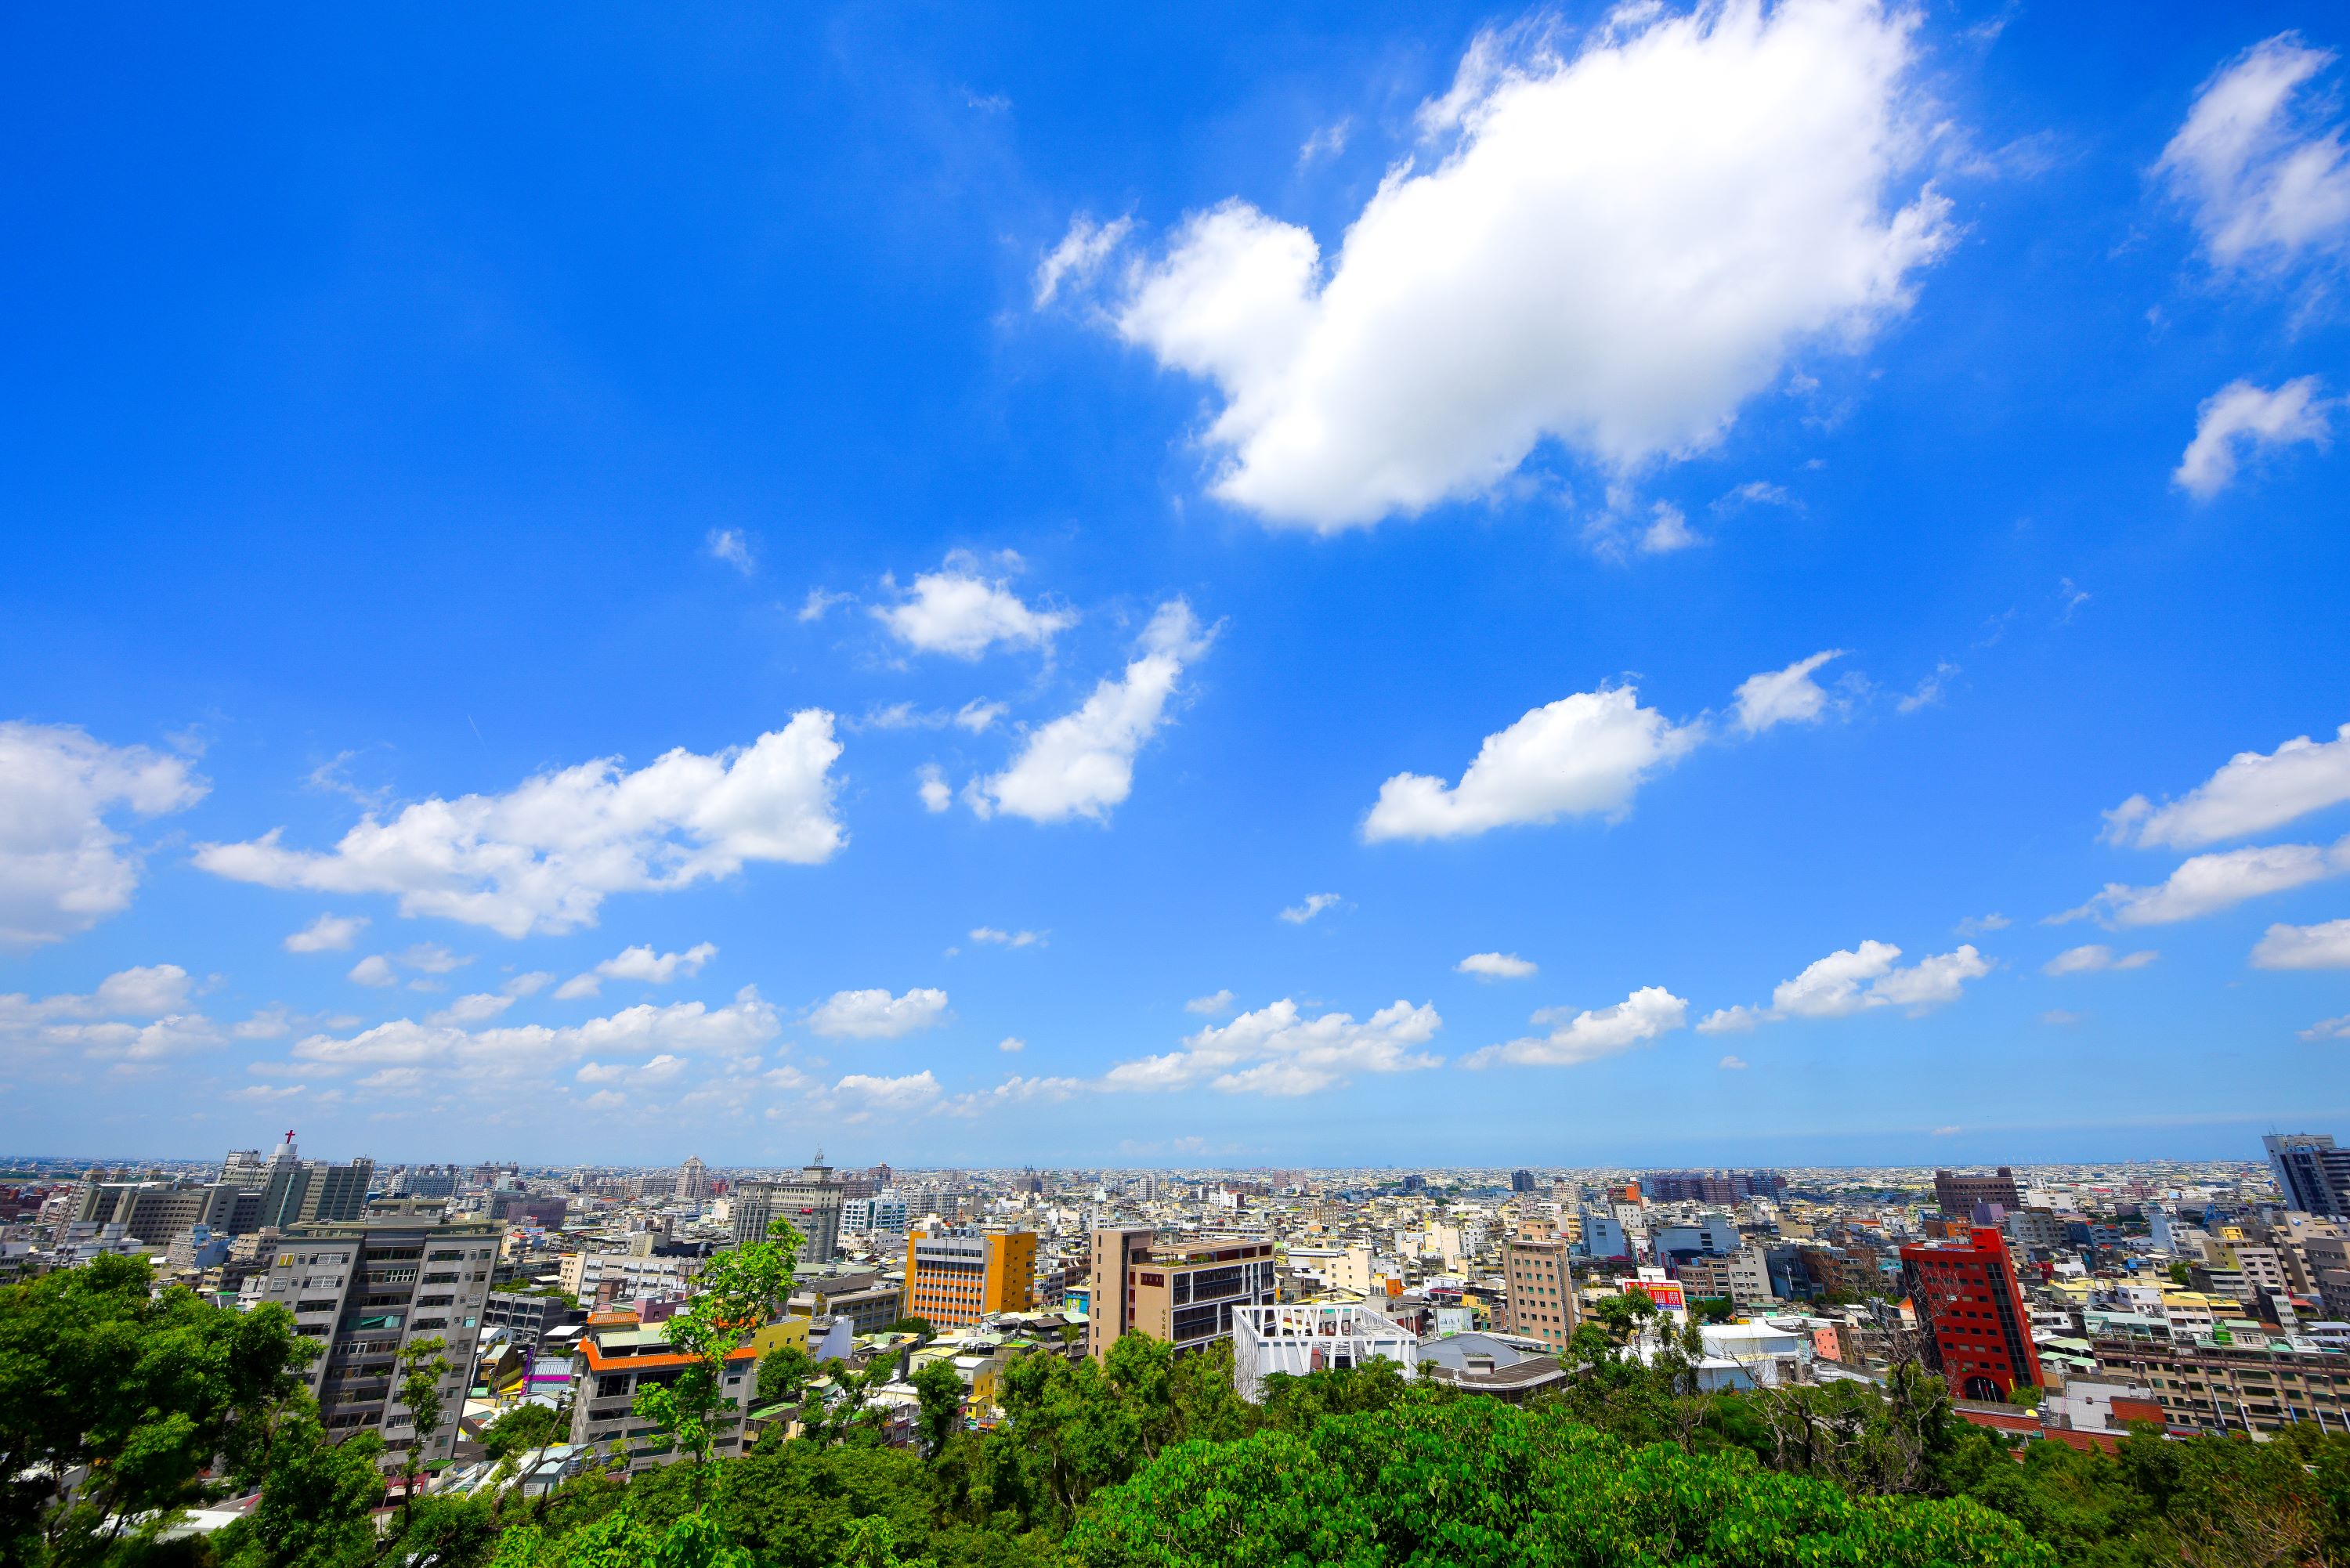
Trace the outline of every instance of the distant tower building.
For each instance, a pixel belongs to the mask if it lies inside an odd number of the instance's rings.
[[[1935,1187],[1937,1204],[1945,1215],[1955,1220],[1971,1217],[1978,1204],[1995,1203],[2010,1213],[2022,1208],[2019,1191],[2011,1167],[2001,1166],[1992,1176],[1972,1173],[1960,1174],[1945,1169],[1936,1171]]]
[[[697,1203],[706,1201],[711,1196],[711,1180],[706,1164],[698,1157],[690,1157],[680,1168],[675,1197],[684,1200]]]
[[[297,1223],[356,1220],[363,1214],[374,1174],[373,1161],[362,1158],[347,1165],[301,1160],[291,1129],[260,1172],[261,1201],[255,1226],[282,1230]]]
[[[2262,1140],[2274,1178],[2288,1208],[2318,1216],[2350,1219],[2350,1149],[2339,1149],[2329,1135],[2291,1134],[2266,1136]]]
[[[1535,1178],[1531,1170],[1519,1169],[1512,1171],[1511,1187],[1513,1193],[1531,1193],[1536,1190]]]
[[[845,1194],[818,1149],[815,1159],[795,1179],[781,1180],[747,1180],[737,1184],[731,1196],[733,1236],[735,1246],[764,1239],[775,1220],[789,1222],[805,1238],[798,1260],[802,1266],[829,1262],[836,1255]]]

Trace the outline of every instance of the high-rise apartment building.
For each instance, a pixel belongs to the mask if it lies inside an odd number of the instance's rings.
[[[680,1168],[674,1195],[681,1200],[698,1203],[707,1200],[712,1196],[712,1182],[706,1164],[698,1157],[690,1157]]]
[[[1579,1318],[1569,1259],[1570,1243],[1554,1229],[1536,1222],[1523,1222],[1504,1246],[1506,1332],[1538,1340],[1554,1352],[1564,1351]]]
[[[1996,1228],[1978,1227],[1970,1231],[1969,1242],[1903,1246],[1900,1251],[1908,1293],[1926,1336],[1924,1359],[1960,1398],[2004,1400],[2018,1386],[2042,1386],[2042,1375],[2026,1310],[2004,1237]]]
[[[1537,1188],[1534,1172],[1524,1169],[1513,1170],[1511,1180],[1511,1190],[1516,1194],[1533,1193]]]
[[[499,1242],[498,1226],[486,1221],[451,1221],[433,1214],[392,1212],[349,1220],[296,1225],[281,1236],[262,1296],[294,1312],[298,1331],[326,1346],[309,1369],[309,1385],[329,1437],[338,1439],[359,1429],[380,1430],[387,1444],[388,1469],[417,1442],[409,1411],[397,1398],[400,1354],[409,1344],[440,1338],[450,1371],[442,1381],[447,1405],[443,1424],[424,1456],[427,1464],[451,1457],[463,1391],[470,1376]]]
[[[2272,1172],[2288,1208],[2332,1218],[2350,1218],[2350,1149],[2337,1148],[2331,1135],[2286,1134],[2264,1136],[2262,1142]]]
[[[1936,1202],[1945,1215],[1962,1220],[1970,1219],[1978,1203],[1996,1203],[2011,1212],[2022,1207],[2020,1195],[2011,1168],[2001,1166],[1994,1174],[1957,1173],[1945,1169],[1935,1172]]]
[[[1170,1343],[1178,1352],[1199,1349],[1232,1333],[1234,1308],[1276,1304],[1274,1247],[1267,1241],[1201,1237],[1161,1242],[1153,1229],[1115,1229],[1093,1232],[1087,1354],[1098,1360],[1124,1333],[1139,1333]]]
[[[1036,1237],[1034,1232],[982,1231],[974,1228],[951,1228],[932,1231],[917,1231],[909,1235],[902,1314],[920,1317],[938,1327],[958,1327],[976,1324],[988,1315],[1036,1311],[1035,1282]]]
[[[735,1246],[765,1238],[773,1222],[782,1220],[791,1224],[805,1239],[797,1260],[802,1266],[830,1262],[837,1252],[845,1193],[819,1152],[796,1179],[742,1181],[731,1191],[733,1236]]]

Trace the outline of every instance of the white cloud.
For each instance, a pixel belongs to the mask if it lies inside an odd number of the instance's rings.
[[[1696,1025],[1700,1033],[1713,1034],[1750,1030],[1759,1023],[1797,1018],[1837,1018],[1889,1006],[1906,1008],[1913,1017],[1960,999],[1966,982],[1988,975],[1992,966],[1971,944],[1963,944],[1950,953],[1929,956],[1906,967],[1898,964],[1902,950],[1894,944],[1866,940],[1854,950],[1840,950],[1807,966],[1799,975],[1776,986],[1769,1008],[1740,1006],[1717,1011]]]
[[[1651,772],[1670,765],[1703,739],[1702,725],[1674,726],[1657,711],[1639,707],[1634,688],[1623,687],[1574,694],[1528,712],[1503,731],[1487,736],[1456,788],[1438,777],[1405,773],[1388,778],[1361,827],[1365,841],[1466,836],[1506,826],[1553,822],[1562,815],[1624,815],[1639,785]]]
[[[191,976],[180,965],[163,964],[129,968],[108,976],[89,993],[60,993],[35,1002],[23,993],[0,995],[0,1027],[64,1019],[85,1020],[106,1018],[155,1019],[181,1012],[187,1006],[192,990]]]
[[[742,531],[733,529],[712,529],[705,539],[705,551],[714,559],[732,566],[746,577],[755,575],[756,561],[749,540]]]
[[[2196,431],[2173,474],[2173,483],[2199,500],[2209,500],[2233,481],[2242,458],[2266,449],[2309,441],[2323,452],[2331,443],[2330,402],[2318,397],[2318,378],[2307,375],[2286,382],[2270,391],[2243,379],[2233,381],[2199,405]]]
[[[2270,753],[2241,752],[2188,795],[2157,808],[2141,794],[2106,814],[2107,842],[2194,849],[2219,841],[2259,833],[2350,799],[2350,724],[2343,724],[2333,741],[2318,742],[2304,735],[2285,742]]]
[[[916,988],[896,996],[884,988],[839,991],[814,1009],[808,1024],[815,1033],[829,1037],[868,1039],[892,1039],[943,1023],[949,1001],[946,992],[933,988]]]
[[[363,958],[348,972],[348,978],[359,984],[379,988],[386,988],[398,984],[398,976],[387,956],[379,954]]]
[[[1476,1069],[1499,1064],[1564,1066],[1583,1064],[1648,1044],[1685,1023],[1688,1002],[1661,987],[1650,986],[1633,991],[1625,1001],[1604,1009],[1570,1013],[1565,1009],[1545,1009],[1533,1015],[1535,1025],[1551,1027],[1546,1036],[1523,1038],[1482,1049],[1463,1059],[1462,1066]]]
[[[1960,666],[1947,660],[1939,662],[1933,671],[1922,679],[1915,690],[1895,701],[1898,713],[1907,715],[1939,703],[1946,680],[1960,672]]]
[[[1024,929],[1014,931],[982,926],[970,930],[969,937],[973,942],[1014,948],[1023,948],[1042,943],[1045,939],[1042,933]]]
[[[276,888],[396,895],[403,915],[444,917],[515,937],[593,925],[604,898],[626,891],[670,890],[737,873],[746,861],[825,862],[846,842],[833,811],[831,766],[840,754],[830,712],[807,709],[748,747],[702,755],[679,748],[632,774],[609,758],[530,778],[509,794],[422,800],[384,823],[370,812],[328,853],[285,848],[277,828],[251,842],[202,846],[195,863],[219,876]]]
[[[964,704],[951,716],[951,723],[973,734],[983,733],[1008,711],[1008,706],[1003,702],[974,699]]]
[[[1185,1002],[1185,1010],[1195,1014],[1206,1016],[1217,1016],[1230,1010],[1234,1001],[1234,993],[1228,987],[1211,994],[1194,998]]]
[[[1717,1064],[1720,1070],[1746,1070],[1750,1064],[1742,1058],[1734,1054],[1726,1054],[1721,1058]]]
[[[918,795],[926,810],[933,815],[950,810],[953,793],[945,782],[941,769],[935,763],[925,763],[918,771]]]
[[[1083,213],[1075,216],[1063,238],[1041,259],[1034,278],[1034,304],[1040,310],[1053,303],[1066,284],[1073,288],[1085,286],[1095,277],[1131,229],[1131,220],[1124,216],[1098,225]]]
[[[2008,928],[2012,923],[2008,917],[1995,911],[1981,917],[1969,917],[1961,919],[1954,928],[1954,933],[1965,938],[1998,931]]]
[[[188,760],[140,746],[113,747],[76,728],[0,722],[0,947],[26,947],[61,940],[129,907],[140,877],[140,857],[108,820],[123,813],[151,817],[184,809],[203,797],[209,784],[193,772]]]
[[[2190,207],[2207,253],[2220,266],[2277,270],[2309,254],[2338,253],[2350,245],[2350,155],[2345,149],[2345,122],[2320,123],[2314,114],[2295,111],[2293,100],[2306,83],[2334,62],[2334,55],[2309,47],[2289,32],[2257,44],[2207,82],[2158,165],[2176,194]]]
[[[301,953],[348,950],[352,945],[356,935],[369,923],[366,917],[340,917],[326,912],[301,930],[287,936],[282,945],[287,952]]]
[[[515,999],[512,995],[494,993],[473,993],[456,998],[446,1007],[429,1014],[424,1022],[429,1025],[454,1025],[467,1026],[486,1022],[501,1014],[513,1005]]]
[[[1032,1077],[1014,1075],[993,1089],[957,1096],[944,1107],[948,1114],[968,1117],[983,1116],[1010,1106],[1033,1103],[1054,1104],[1064,1103],[1091,1086],[1079,1080],[1064,1077]]]
[[[2159,953],[2151,950],[2143,950],[2117,956],[2111,947],[2102,944],[2085,944],[2062,951],[2043,966],[2043,973],[2055,977],[2110,971],[2127,971],[2144,967],[2157,961]]]
[[[1018,1054],[1025,1050],[1025,1042],[1017,1036],[1007,1036],[998,1042],[998,1051],[1007,1054]]]
[[[1335,122],[1314,130],[1300,147],[1296,166],[1301,171],[1322,160],[1334,159],[1342,154],[1350,136],[1353,124],[1351,117],[1343,117]]]
[[[2085,905],[2054,918],[2056,923],[2090,915],[2120,928],[2170,923],[2210,915],[2247,900],[2350,872],[2350,836],[2328,848],[2312,845],[2276,845],[2194,856],[2180,864],[2165,882],[2149,888],[2110,883]]]
[[[292,1050],[294,1060],[330,1072],[381,1067],[429,1068],[437,1079],[464,1085],[479,1082],[541,1082],[576,1064],[666,1054],[723,1058],[751,1056],[781,1032],[775,1010],[746,985],[729,1004],[712,1008],[698,1001],[655,1006],[644,1003],[570,1027],[502,1024],[475,1030],[456,1023],[393,1020],[348,1036],[321,1033],[298,1041]]]
[[[844,593],[833,593],[818,588],[811,588],[796,614],[796,619],[803,624],[811,623],[823,619],[834,606],[854,602],[854,595]]]
[[[926,1110],[937,1102],[942,1091],[934,1075],[928,1069],[918,1074],[898,1076],[845,1075],[833,1085],[834,1095],[844,1097],[853,1106],[844,1119],[861,1122],[878,1112],[906,1114]]]
[[[950,555],[941,571],[918,575],[912,587],[894,604],[873,606],[870,611],[898,639],[917,651],[939,653],[968,660],[976,659],[999,642],[1012,647],[1047,647],[1054,636],[1076,622],[1074,612],[1032,608],[1012,591],[1006,579],[989,580],[978,576],[976,559],[961,552]]]
[[[2254,967],[2272,970],[2350,969],[2350,918],[2308,926],[2298,927],[2282,923],[2271,925],[2253,950],[2250,960]]]
[[[1539,971],[1536,964],[1513,953],[1482,952],[1469,955],[1455,965],[1455,971],[1488,981],[1528,978]]]
[[[718,950],[706,940],[681,952],[658,953],[650,944],[632,946],[563,984],[555,994],[558,1001],[598,995],[602,979],[613,979],[653,984],[669,984],[681,976],[695,976]]]
[[[2338,1039],[2350,1040],[2350,1013],[2343,1016],[2323,1020],[2307,1029],[2299,1032],[2299,1037],[2304,1040]]]
[[[1224,401],[1206,437],[1223,456],[1213,492],[1272,522],[1331,531],[1491,489],[1548,436],[1617,472],[1709,447],[1804,348],[1850,352],[1909,303],[1909,276],[1948,243],[1947,204],[1929,190],[1895,190],[1912,151],[1909,19],[1865,0],[1788,0],[1702,7],[1689,15],[1622,11],[1570,59],[1534,28],[1477,40],[1447,98],[1422,109],[1423,131],[1451,147],[1393,168],[1326,262],[1312,234],[1236,199],[1186,219],[1165,256],[1136,272],[1115,325],[1165,366],[1213,380]]]
[[[1657,502],[1652,508],[1651,520],[1638,538],[1638,550],[1645,555],[1667,554],[1705,544],[1706,540],[1688,527],[1685,513],[1666,502]]]
[[[529,971],[513,977],[502,984],[500,989],[505,994],[518,998],[533,995],[553,982],[556,977],[549,971]]]
[[[2038,1015],[2038,1021],[2043,1025],[2053,1027],[2067,1027],[2076,1025],[2084,1021],[2084,1015],[2067,1010],[2055,1009],[2044,1011]]]
[[[1829,649],[1812,655],[1783,670],[1755,674],[1741,683],[1734,692],[1736,717],[1742,730],[1752,736],[1782,723],[1817,723],[1827,712],[1830,701],[1826,692],[1812,679],[1813,673],[1826,662],[1843,656],[1844,649]]]
[[[346,977],[360,984],[380,989],[399,984],[400,970],[433,976],[448,974],[474,961],[471,956],[459,956],[440,943],[427,942],[414,945],[401,952],[372,955],[357,962]],[[422,990],[440,989],[435,985],[421,981],[411,981],[411,989]]]
[[[1341,902],[1341,897],[1336,893],[1318,892],[1308,894],[1300,904],[1284,908],[1278,912],[1278,918],[1287,923],[1303,924],[1311,920],[1321,913]]]
[[[1081,816],[1100,822],[1130,794],[1135,756],[1161,726],[1184,670],[1206,652],[1215,631],[1200,628],[1187,603],[1178,598],[1160,607],[1141,639],[1139,652],[1119,677],[1103,679],[1080,708],[1028,733],[1022,752],[1007,770],[972,784],[966,796],[983,817],[1001,812],[1045,824]]]
[[[1343,1012],[1304,1020],[1295,1001],[1284,999],[1265,1008],[1242,1013],[1225,1025],[1211,1025],[1183,1038],[1180,1050],[1118,1064],[1101,1080],[1100,1086],[1112,1091],[1170,1091],[1204,1085],[1222,1093],[1295,1096],[1337,1085],[1356,1073],[1396,1073],[1437,1067],[1440,1059],[1418,1051],[1441,1028],[1441,1019],[1430,1003],[1415,1006],[1399,1000],[1360,1023]]]

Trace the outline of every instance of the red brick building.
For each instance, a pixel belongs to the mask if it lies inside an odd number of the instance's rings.
[[[1909,1298],[1927,1339],[1925,1360],[1946,1379],[1955,1397],[1981,1400],[2006,1400],[2016,1386],[2043,1385],[2040,1366],[2029,1330],[2029,1319],[2003,1235],[1994,1228],[1976,1228],[1965,1242],[1903,1246],[1900,1252]]]

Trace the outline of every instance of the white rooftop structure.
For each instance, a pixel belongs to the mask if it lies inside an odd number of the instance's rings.
[[[1263,1378],[1275,1373],[1300,1376],[1314,1371],[1347,1369],[1379,1358],[1396,1363],[1407,1379],[1418,1376],[1419,1340],[1415,1334],[1366,1306],[1350,1303],[1299,1303],[1234,1308],[1232,1322],[1235,1389],[1245,1399],[1261,1403],[1264,1397]]]

